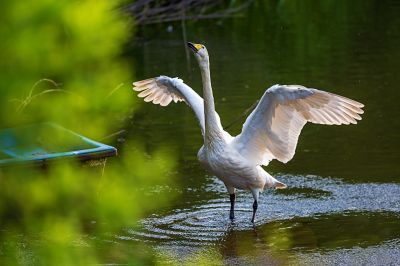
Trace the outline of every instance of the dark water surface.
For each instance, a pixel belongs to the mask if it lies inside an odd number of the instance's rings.
[[[286,164],[274,161],[265,169],[289,186],[285,191],[266,191],[262,194],[255,228],[250,222],[252,198],[249,192],[239,191],[235,223],[228,220],[229,197],[222,183],[204,171],[197,162],[196,155],[202,140],[199,128],[192,112],[183,104],[175,104],[164,108],[145,103],[132,119],[129,138],[143,142],[150,153],[159,148],[171,149],[179,161],[176,172],[171,174],[176,181],[167,185],[159,184],[156,194],[173,192],[178,196],[172,206],[141,221],[141,230],[127,229],[117,238],[121,241],[146,241],[159,253],[183,262],[200,255],[222,258],[226,264],[310,264],[347,265],[351,264],[394,265],[400,262],[400,169],[399,165],[400,129],[398,100],[400,95],[400,1],[259,1],[239,17],[217,20],[185,23],[188,40],[205,44],[210,54],[213,84],[216,107],[225,126],[236,119],[263,94],[264,90],[274,84],[298,84],[330,91],[365,103],[363,119],[357,126],[325,126],[308,124],[302,132],[294,159]],[[181,23],[151,26],[141,29],[138,34],[140,38],[129,50],[138,80],[160,75],[178,76],[201,94],[201,83],[199,69],[192,55],[187,59],[182,33]],[[228,130],[233,136],[240,132],[243,119]]]

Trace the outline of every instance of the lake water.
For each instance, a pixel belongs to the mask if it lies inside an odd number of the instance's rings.
[[[264,169],[288,185],[288,189],[280,191],[268,190],[261,195],[255,226],[250,223],[253,200],[249,192],[238,191],[236,218],[233,224],[229,219],[229,197],[223,184],[203,170],[197,161],[196,155],[203,142],[194,114],[183,104],[170,105],[166,108],[145,103],[133,117],[128,134],[129,138],[144,142],[148,152],[161,148],[170,149],[179,162],[175,172],[170,174],[174,182],[158,185],[156,193],[172,193],[176,198],[171,206],[151,215],[140,222],[140,229],[127,228],[117,239],[121,241],[146,242],[159,254],[163,254],[173,262],[189,262],[194,256],[218,257],[228,265],[263,264],[394,265],[400,263],[400,169],[399,165],[400,131],[399,112],[400,56],[400,1],[258,1],[238,17],[185,23],[188,40],[206,45],[210,54],[213,85],[216,107],[225,126],[238,117],[258,99],[268,87],[274,84],[299,84],[328,91],[349,97],[365,104],[363,119],[358,125],[344,126],[326,126],[307,124],[301,134],[294,159],[286,164],[274,161]],[[199,70],[194,58],[186,49],[182,35],[181,23],[151,25],[140,29],[136,40],[128,50],[138,80],[161,75],[178,76],[200,93],[202,88]],[[234,136],[240,132],[244,118],[227,130]]]

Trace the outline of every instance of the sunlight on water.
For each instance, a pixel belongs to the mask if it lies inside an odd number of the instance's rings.
[[[186,209],[176,209],[166,215],[154,215],[142,221],[140,230],[127,229],[124,236],[118,237],[127,240],[153,242],[173,250],[174,248],[213,245],[220,242],[234,242],[234,238],[244,239],[248,238],[252,239],[256,231],[265,241],[264,246],[268,247],[272,240],[268,240],[269,232],[275,230],[283,230],[290,239],[288,246],[283,246],[279,249],[288,250],[292,248],[303,249],[315,248],[333,250],[358,246],[367,246],[379,244],[384,241],[400,239],[400,197],[400,185],[371,183],[352,184],[346,183],[338,179],[313,176],[302,176],[280,175],[278,179],[284,181],[290,187],[286,190],[267,190],[261,196],[255,229],[250,222],[252,198],[250,193],[239,192],[236,213],[236,218],[233,223],[228,219],[229,203],[224,187],[217,179],[212,179],[213,183],[207,187],[219,197],[206,202],[194,203],[192,208]],[[370,230],[375,224],[379,225],[371,237]]]

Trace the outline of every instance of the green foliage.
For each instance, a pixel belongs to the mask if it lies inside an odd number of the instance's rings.
[[[2,92],[0,98],[3,115],[18,109],[19,114],[2,117],[2,126],[41,120],[61,121],[65,126],[96,137],[104,135],[113,125],[108,122],[121,112],[125,112],[131,104],[132,99],[129,89],[130,82],[127,64],[117,58],[121,52],[121,46],[131,35],[131,23],[120,13],[115,10],[115,4],[105,1],[48,1],[42,0],[27,2],[2,1],[2,11],[0,33],[2,40],[0,52],[1,62],[0,85]]]
[[[45,121],[51,121],[95,139],[100,139],[122,128],[125,116],[134,109],[135,103],[130,84],[133,79],[128,66],[121,56],[123,46],[131,34],[134,27],[131,21],[118,11],[114,1],[102,1],[84,0],[80,1],[58,0],[16,1],[6,0],[0,2],[0,35],[2,40],[0,44],[0,128]],[[168,182],[168,173],[175,163],[163,150],[144,157],[144,149],[137,143],[130,143],[120,149],[120,156],[96,167],[89,167],[77,162],[60,163],[49,166],[45,169],[27,168],[0,169],[0,264],[5,265],[86,265],[98,263],[137,263],[149,259],[147,255],[139,255],[137,245],[118,246],[113,239],[125,226],[135,226],[137,220],[150,210],[167,203],[170,195],[157,196],[157,200],[153,200],[155,192],[150,191],[152,186]],[[51,141],[52,135],[43,133],[43,138]],[[124,152],[126,146],[136,148]]]

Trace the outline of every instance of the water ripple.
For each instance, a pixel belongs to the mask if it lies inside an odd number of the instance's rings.
[[[354,211],[361,212],[390,212],[399,213],[400,207],[400,184],[388,184],[372,183],[350,184],[337,179],[314,176],[281,175],[277,178],[289,185],[287,190],[268,190],[261,194],[259,208],[257,215],[256,227],[275,221],[287,220],[297,217],[311,217],[325,214],[350,212]],[[202,245],[212,245],[221,240],[230,229],[234,228],[237,232],[254,228],[250,222],[253,200],[249,192],[239,192],[237,199],[235,214],[236,219],[233,223],[228,219],[229,205],[229,200],[223,184],[215,178],[212,183],[208,184],[205,190],[216,194],[218,198],[204,202],[193,202],[193,208],[175,210],[166,216],[155,215],[141,221],[141,230],[126,229],[126,238],[133,240],[159,243],[172,241],[177,245],[195,246]]]

